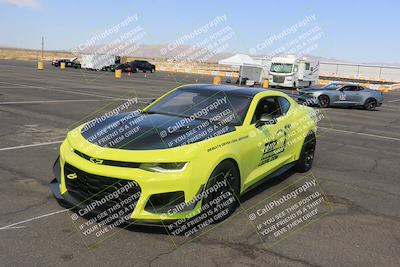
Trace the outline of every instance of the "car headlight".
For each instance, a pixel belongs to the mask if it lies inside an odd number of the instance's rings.
[[[292,77],[286,77],[287,82],[288,81],[292,81]]]
[[[147,171],[158,172],[180,172],[184,170],[188,164],[187,162],[181,162],[177,163],[144,163],[140,164],[139,168]]]

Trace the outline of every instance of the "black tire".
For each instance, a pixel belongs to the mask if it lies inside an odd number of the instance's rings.
[[[376,99],[372,98],[370,98],[366,100],[364,106],[365,109],[370,111],[374,111],[375,110],[377,106],[377,102]]]
[[[312,167],[314,156],[316,145],[316,138],[314,133],[310,132],[306,137],[303,144],[299,159],[296,163],[295,167],[296,171],[301,172],[305,172],[309,171]]]
[[[319,105],[322,108],[328,108],[330,104],[330,100],[328,96],[326,95],[321,95],[318,97]]]
[[[293,89],[297,89],[297,85],[295,81],[293,84]]]
[[[239,171],[236,166],[233,162],[229,160],[225,160],[218,165],[213,172],[210,177],[207,186],[207,190],[214,186],[226,180],[226,186],[221,186],[215,191],[210,190],[210,194],[207,195],[203,202],[203,212],[208,213],[213,220],[213,223],[218,223],[224,220],[230,216],[237,208],[239,203],[238,198],[240,194],[240,177]],[[214,203],[219,196],[222,200],[218,203]]]

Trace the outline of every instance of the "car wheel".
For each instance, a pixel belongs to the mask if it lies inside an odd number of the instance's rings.
[[[296,163],[295,167],[298,172],[306,172],[311,169],[313,162],[316,145],[316,140],[314,132],[310,132],[306,137],[303,144],[299,159]]]
[[[238,197],[240,193],[240,183],[239,172],[236,166],[232,161],[227,160],[220,163],[215,169],[211,175],[208,182],[207,188],[207,192],[210,192],[206,197],[203,204],[204,212],[208,214],[213,220],[213,223],[217,223],[222,221],[229,217],[235,210],[238,205]],[[216,190],[212,190],[209,188],[216,188]]]
[[[330,101],[329,97],[326,95],[322,95],[318,97],[318,99],[320,107],[325,108],[329,107]]]
[[[295,81],[293,84],[293,89],[297,89],[297,85]]]
[[[374,111],[375,110],[377,105],[377,101],[375,99],[371,98],[369,100],[368,98],[364,105],[364,108],[370,111]]]

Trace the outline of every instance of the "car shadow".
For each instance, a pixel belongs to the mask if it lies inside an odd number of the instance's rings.
[[[345,110],[359,110],[368,111],[370,110],[366,110],[363,106],[330,106],[329,108]],[[372,111],[379,111],[379,107],[376,107],[376,109]]]
[[[264,178],[255,186],[240,197],[240,201],[242,204],[259,194],[279,184],[287,179],[297,172],[292,168],[288,170],[279,175],[268,176]]]
[[[292,168],[291,168],[277,175],[273,174],[264,178],[241,196],[239,200],[241,205],[246,202],[250,200],[256,196],[277,185],[289,178],[297,172]],[[171,235],[171,230],[168,230],[167,225],[163,226],[148,226],[136,225],[130,225],[122,227],[129,231],[136,232],[140,232],[154,234],[167,234]],[[195,220],[195,218],[201,216],[201,214],[191,218]],[[185,236],[183,235],[175,235],[178,236]],[[227,218],[228,221],[231,218]],[[234,217],[235,213],[232,216]]]

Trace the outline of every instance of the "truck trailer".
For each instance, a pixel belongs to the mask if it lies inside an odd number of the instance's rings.
[[[81,62],[81,68],[91,70],[100,70],[104,68],[105,67],[115,64],[116,60],[116,56],[107,54],[82,54],[81,57],[80,64]]]

